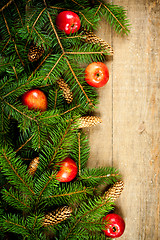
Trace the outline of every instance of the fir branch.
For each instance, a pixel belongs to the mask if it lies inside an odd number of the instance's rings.
[[[29,202],[27,198],[25,203],[24,199],[25,201],[24,196],[21,192],[16,191],[11,188],[9,190],[5,189],[4,189],[1,191],[2,195],[2,199],[10,205],[14,207],[16,209],[21,210],[27,212],[31,209],[31,205],[30,207]]]
[[[49,12],[47,12],[49,19],[50,22],[54,32],[56,36],[58,42],[60,46],[63,53],[64,55],[64,50],[59,37],[56,30],[50,15]]]
[[[4,11],[4,9],[8,7],[14,0],[9,0],[11,1],[7,1],[9,2],[3,6],[0,10],[0,12]]]
[[[28,140],[27,138],[27,141],[23,144],[16,150],[15,151],[16,153],[22,149],[29,141],[31,141],[34,136],[33,134]]]
[[[65,54],[63,53],[58,59],[54,65],[51,69],[50,71],[44,79],[45,81],[48,77],[49,78],[50,75],[53,71],[63,56]]]
[[[19,9],[18,8],[17,3],[16,5],[15,1],[13,1],[19,16],[22,27],[24,26],[21,14]]]
[[[70,63],[68,59],[66,57],[66,61],[68,65],[68,66],[72,73],[74,77],[80,88],[84,94],[86,98],[89,103],[89,105],[93,105],[91,101],[88,96],[84,90],[83,86],[82,86],[78,80],[78,79]]]
[[[22,236],[29,237],[30,235],[30,233],[25,225],[25,223],[23,219],[18,215],[14,214],[14,215],[9,214],[11,215],[3,216],[3,222],[1,223],[2,229],[7,230],[10,232],[17,233],[17,234],[21,234]]]
[[[11,32],[10,32],[8,24],[3,12],[2,10],[2,15],[4,19],[5,25],[6,25],[7,31],[11,39]]]
[[[98,0],[96,1],[100,4],[99,7],[98,12],[97,10],[96,14],[100,14],[99,13],[104,15],[109,23],[110,23],[110,25],[114,27],[115,30],[119,33],[125,33],[127,35],[130,31],[128,27],[130,26],[129,21],[127,18],[126,13],[126,12],[123,7],[117,5],[107,4],[106,4],[102,1]],[[106,15],[105,16],[103,11],[104,10]],[[102,8],[102,13],[101,11]]]
[[[98,221],[98,220],[102,219],[102,218],[105,214],[113,209],[112,204],[109,202],[105,202],[100,198],[94,198],[94,200],[89,199],[89,200],[87,203],[85,202],[82,204],[76,213],[76,221],[73,221],[67,233],[65,233],[65,237],[64,240],[66,240],[70,238],[70,235],[74,234],[76,231],[78,236],[78,233],[77,231],[80,227],[80,229],[84,229],[84,227],[88,232],[90,229],[86,229],[84,223],[84,222],[88,223],[92,222],[91,227],[91,229],[92,231],[94,227],[95,229]],[[102,227],[105,225],[100,224],[99,226],[99,230],[102,230]],[[95,223],[95,217],[97,220]],[[95,227],[94,225],[95,224]]]
[[[56,180],[55,176],[56,177],[55,171],[50,174],[49,172],[45,172],[37,181],[37,183],[35,185],[35,190],[37,194],[37,199],[38,203],[40,199],[42,197],[40,196],[45,196],[45,192],[48,192],[49,189],[54,187],[58,187],[56,186],[60,183]]]
[[[82,185],[83,184],[78,183],[75,181],[70,184],[66,184],[60,185],[56,187],[51,188],[51,190],[46,193],[42,200],[43,200],[45,205],[50,206],[57,205],[62,204],[60,205],[66,204],[73,205],[73,206],[77,205],[83,201],[86,200],[89,195],[93,195],[94,188],[89,187],[87,188]]]
[[[16,157],[15,154],[12,149],[6,149],[8,148],[3,149],[2,147],[1,152],[1,160],[0,164],[2,168],[2,172],[10,182],[13,185],[17,188],[19,188],[19,187],[33,197],[35,194],[33,190],[33,183],[32,183],[30,175],[26,172],[26,168],[23,164],[22,166],[22,161],[20,161],[19,157]]]
[[[103,183],[111,184],[117,181],[120,177],[117,170],[113,168],[109,167],[97,167],[99,168],[87,169],[83,170],[82,174],[81,172],[80,180],[84,182],[85,184],[93,186],[97,186]]]

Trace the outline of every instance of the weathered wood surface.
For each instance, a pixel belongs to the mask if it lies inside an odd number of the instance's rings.
[[[106,62],[110,72],[110,79],[107,85],[98,90],[100,103],[96,113],[99,116],[103,119],[103,123],[89,130],[89,135],[91,150],[89,162],[89,167],[104,166],[113,166],[119,169],[124,181],[125,187],[120,197],[116,202],[116,212],[122,215],[126,223],[125,233],[118,239],[129,240],[160,240],[160,210],[159,206],[160,198],[160,178],[159,174],[160,166],[160,1],[156,0],[116,0],[114,4],[122,5],[128,10],[127,14],[132,24],[131,33],[126,37],[121,37],[114,32],[105,21],[102,21],[101,26],[96,34],[112,45],[115,52],[113,58],[109,58]]]

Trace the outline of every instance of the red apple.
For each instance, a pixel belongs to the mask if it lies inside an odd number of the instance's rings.
[[[108,82],[109,78],[109,72],[107,67],[104,63],[100,62],[94,62],[90,64],[86,67],[85,72],[85,79],[88,84],[94,87],[98,87],[96,88],[102,87]]]
[[[107,215],[103,218],[103,220],[107,220],[109,222],[108,225],[105,226],[105,230],[103,230],[106,236],[113,238],[117,238],[121,236],[123,233],[125,229],[125,223],[121,216],[118,216],[120,215],[113,213],[111,213]]]
[[[41,90],[37,89],[33,89],[28,91],[22,95],[22,101],[23,105],[29,106],[28,107],[28,109],[33,109],[37,110],[46,111],[47,107],[47,98],[46,96]]]
[[[76,163],[70,158],[68,157],[63,160],[63,161],[58,164],[57,164],[60,168],[60,169],[57,174],[56,177],[57,180],[61,182],[69,182],[71,181],[76,177],[78,170]]]
[[[60,12],[57,16],[56,20],[56,24],[58,28],[59,29],[63,31],[67,34],[73,33],[77,32],[80,28],[81,24],[79,16],[75,13],[71,11],[62,11],[64,12]]]

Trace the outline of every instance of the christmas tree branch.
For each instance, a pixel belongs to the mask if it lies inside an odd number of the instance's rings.
[[[84,94],[86,98],[90,105],[93,105],[91,101],[84,90],[83,86],[82,86],[78,80],[78,79],[70,63],[68,59],[66,57],[66,61],[69,67],[69,68],[71,71],[74,77],[80,88]]]
[[[98,1],[100,4],[101,7],[102,5],[105,9],[106,7],[106,9],[113,17],[118,23],[122,28],[123,29],[126,31],[126,29],[118,19],[108,7],[100,1],[98,0]]]
[[[11,1],[7,1],[9,2],[3,6],[0,10],[0,12],[4,11],[4,9],[8,7],[14,0],[9,0]]]
[[[26,171],[25,166],[23,166],[21,161],[20,160],[20,159],[15,157],[15,153],[11,151],[10,152],[8,148],[6,154],[6,149],[3,149],[2,147],[1,154],[1,161],[2,171],[8,180],[9,179],[11,184],[15,185],[16,188],[20,187],[26,191],[33,196],[35,194],[33,190],[32,182],[30,182],[30,177],[28,174],[24,175],[23,176],[25,169]]]
[[[19,194],[18,192],[12,190],[14,189],[10,188],[9,190],[3,189],[1,193],[2,193],[2,197],[5,201],[6,202],[13,206],[14,207],[19,210],[26,211],[30,210],[31,208],[30,206],[25,203],[23,197],[22,193]]]
[[[54,154],[50,160],[49,165],[48,163],[48,167],[50,167],[55,158],[56,155],[58,151],[62,145],[69,131],[71,130],[72,120],[69,121],[71,122],[69,122],[67,127],[60,140],[59,143],[56,148]]]
[[[22,149],[29,141],[31,141],[34,136],[33,134],[28,140],[27,138],[27,141],[23,144],[15,151],[16,153]]]
[[[60,46],[63,53],[64,55],[64,49],[61,42],[56,30],[50,15],[49,12],[47,12],[49,19],[50,22],[54,32],[56,36],[58,42]]]
[[[2,13],[4,20],[8,33],[11,39],[11,32],[10,32],[8,24],[3,12]]]
[[[62,54],[58,59],[54,65],[51,69],[50,71],[44,79],[45,81],[48,77],[49,78],[50,75],[53,71],[63,56],[64,54],[63,52]]]
[[[63,204],[68,204],[74,208],[74,206],[79,204],[81,201],[86,199],[89,195],[93,195],[94,188],[90,188],[90,187],[87,188],[80,184],[78,184],[75,182],[68,186],[64,185],[58,187],[60,188],[55,187],[51,188],[51,191],[48,191],[45,195],[45,197],[42,197],[42,201],[44,201],[49,206],[53,206],[55,203],[56,205]]]
[[[21,14],[18,8],[16,3],[14,2],[16,1],[13,1],[19,16],[22,27],[24,26]]]
[[[18,217],[19,216],[13,215],[14,216],[10,215],[6,217],[4,217],[4,222],[2,224],[2,229],[8,230],[15,233],[25,235],[23,236],[29,237],[30,235],[30,234],[27,228],[26,227],[25,225],[24,227],[24,223],[21,218],[20,220]]]
[[[103,217],[105,212],[106,215],[106,209],[110,210],[113,208],[111,202],[103,201],[103,200],[99,198],[100,199],[89,200],[89,202],[87,203],[82,204],[82,205],[79,209],[79,210],[76,215],[76,220],[70,228],[68,233],[66,233],[66,235],[64,239],[65,240],[69,239],[73,232],[74,232],[79,228],[85,228],[83,222],[86,221],[86,223],[91,221],[95,219],[95,215],[97,219],[97,221]],[[81,222],[83,223],[81,227]],[[92,225],[92,229],[93,231],[93,227]],[[89,229],[88,230],[89,232]],[[78,232],[77,233],[78,235]]]

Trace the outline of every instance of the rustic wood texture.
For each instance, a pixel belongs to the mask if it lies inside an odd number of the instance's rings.
[[[88,163],[89,167],[104,166],[113,166],[120,170],[124,184],[124,189],[120,197],[116,202],[116,207],[115,211],[125,219],[126,227],[124,234],[118,239],[129,240],[160,240],[160,209],[159,205],[160,199],[160,114],[160,54],[160,0],[126,0],[118,1],[111,1],[115,4],[124,6],[132,25],[130,34],[123,37],[115,33],[104,20],[96,34],[110,44],[114,50],[114,56],[107,59],[106,63],[110,72],[110,79],[107,85],[98,90],[100,103],[95,115],[102,117],[103,123],[88,130],[91,149],[90,158]]]

